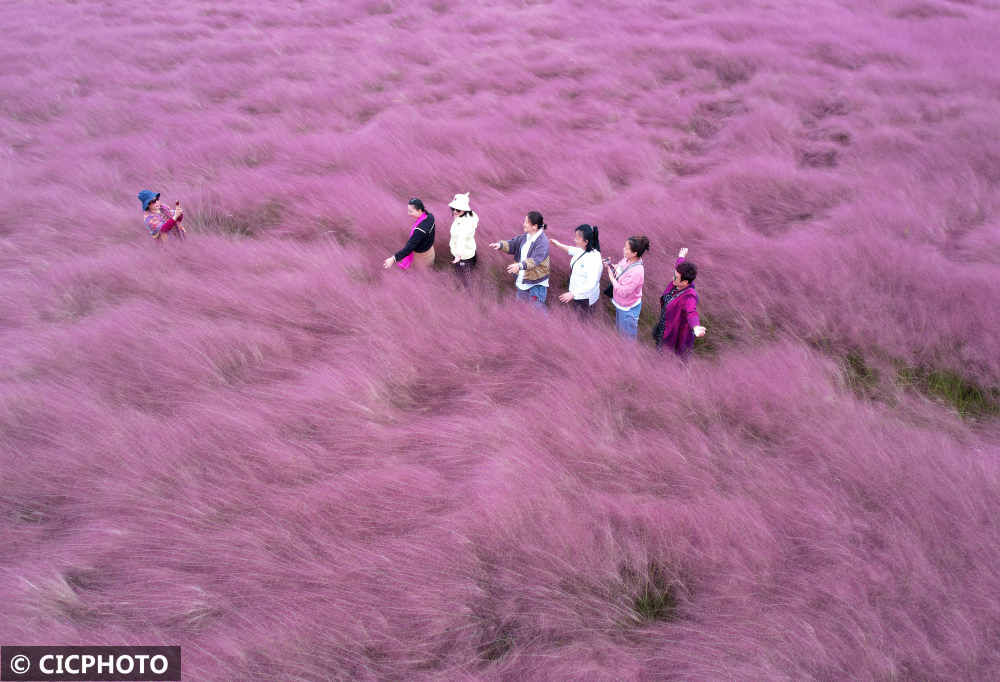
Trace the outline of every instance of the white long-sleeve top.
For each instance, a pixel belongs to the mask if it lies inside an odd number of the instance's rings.
[[[469,259],[476,255],[475,232],[478,226],[479,218],[477,214],[473,213],[471,215],[456,217],[451,226],[449,246],[453,257],[463,260]]]
[[[571,275],[569,285],[569,291],[573,294],[573,298],[578,300],[587,299],[592,306],[597,301],[600,295],[600,283],[602,272],[602,261],[600,251],[594,250],[585,253],[583,249],[576,247],[569,247],[568,251],[571,257]]]

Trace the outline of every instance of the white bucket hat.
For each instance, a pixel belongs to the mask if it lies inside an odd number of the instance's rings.
[[[463,194],[456,194],[449,206],[449,207],[463,212],[471,210],[469,199],[470,193],[467,192]]]

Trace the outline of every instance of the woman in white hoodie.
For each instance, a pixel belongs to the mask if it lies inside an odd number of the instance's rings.
[[[574,231],[574,246],[564,244],[553,238],[551,243],[567,252],[571,256],[569,291],[559,296],[559,300],[564,303],[570,303],[583,315],[587,315],[600,296],[600,283],[602,271],[602,261],[600,250],[598,229],[597,225],[581,224]]]
[[[452,262],[456,272],[463,281],[467,280],[468,276],[477,264],[475,234],[479,221],[479,217],[471,208],[469,200],[470,192],[462,194],[456,194],[449,206],[452,212],[453,220],[451,227],[449,246],[453,257]]]

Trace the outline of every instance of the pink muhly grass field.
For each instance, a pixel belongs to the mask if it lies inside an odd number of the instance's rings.
[[[990,0],[781,3],[682,0],[674,3],[495,2],[175,3],[163,7],[85,0],[4,5],[0,61],[0,547],[0,644],[181,644],[186,680],[438,679],[907,680],[1000,678],[1000,73],[1000,5]],[[567,286],[569,257],[555,249],[547,317],[514,302],[506,257],[485,244],[516,235],[528,210],[542,211],[552,236],[569,243],[577,223],[599,224],[603,253],[616,259],[630,234],[650,237],[639,344],[619,339],[608,300],[583,324],[555,299]],[[655,353],[649,337],[680,246],[699,267],[700,314],[708,330],[688,364]],[[438,219],[436,273],[383,271],[380,263],[406,240],[406,198],[420,196]],[[465,290],[449,274],[447,201],[467,190],[479,215],[479,269]],[[188,240],[158,247],[143,229],[137,192],[146,187],[185,203]]]

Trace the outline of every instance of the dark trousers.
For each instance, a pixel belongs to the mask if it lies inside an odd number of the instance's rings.
[[[477,262],[477,257],[473,256],[472,258],[460,261],[453,264],[454,271],[463,285],[468,285],[473,270],[475,270]]]
[[[575,311],[579,314],[582,319],[589,319],[592,315],[593,306],[590,304],[588,299],[573,299],[571,303]]]

